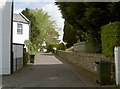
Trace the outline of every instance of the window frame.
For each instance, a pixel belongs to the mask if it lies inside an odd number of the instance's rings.
[[[23,24],[21,23],[17,23],[17,34],[18,34],[22,35],[23,33]]]

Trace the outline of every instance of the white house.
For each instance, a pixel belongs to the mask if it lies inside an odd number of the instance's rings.
[[[29,40],[29,34],[30,22],[22,13],[16,14],[14,12],[13,17],[13,43],[21,44],[25,44],[24,43],[25,40]]]
[[[25,40],[29,40],[29,34],[30,22],[22,13],[18,14],[15,14],[14,12],[13,17],[13,25],[12,36],[13,34],[12,40],[13,44],[12,45],[12,51],[13,59],[11,63],[12,63],[12,72],[13,72],[23,67],[23,60],[24,62],[23,56],[24,46],[24,42]]]
[[[25,16],[21,14],[16,15],[14,14],[13,16],[13,5],[12,0],[1,0],[0,3],[0,75],[6,75],[10,74],[17,69],[18,69],[23,65],[21,65],[23,62],[23,48],[24,40],[29,39],[29,21]],[[15,68],[16,63],[17,65]],[[16,51],[17,49],[17,53]]]

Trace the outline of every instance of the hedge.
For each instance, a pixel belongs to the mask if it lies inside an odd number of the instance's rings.
[[[113,57],[114,55],[114,47],[116,46],[120,46],[120,22],[114,22],[109,24],[108,24],[102,27],[101,28],[101,34],[102,48],[102,52],[105,56],[109,57]]]

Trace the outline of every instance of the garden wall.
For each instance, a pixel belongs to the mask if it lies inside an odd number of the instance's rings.
[[[71,52],[63,51],[59,50],[58,52],[57,50],[56,56],[61,58],[62,59],[74,64],[78,66],[81,66],[85,68],[85,69],[89,69],[88,70],[93,72],[96,73],[96,64],[95,63],[96,61],[107,60],[108,61],[113,59],[111,59],[106,57],[101,54],[86,53],[76,52]]]

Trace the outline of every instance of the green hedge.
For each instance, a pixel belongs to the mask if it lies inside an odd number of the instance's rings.
[[[108,24],[102,27],[101,28],[102,32],[101,30],[101,34],[102,48],[102,53],[107,56],[109,57],[113,57],[114,53],[114,47],[116,46],[120,46],[120,22],[114,22],[109,24]]]

